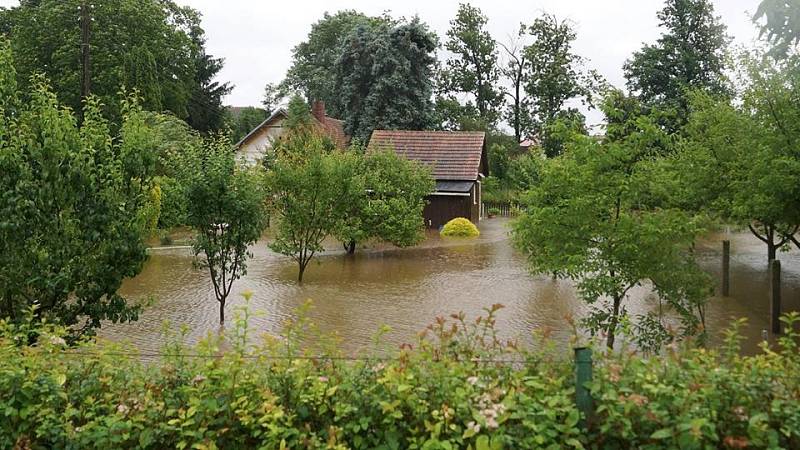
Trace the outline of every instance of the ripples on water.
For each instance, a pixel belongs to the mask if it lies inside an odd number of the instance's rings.
[[[303,285],[296,283],[297,266],[291,259],[272,253],[263,240],[253,247],[254,257],[249,263],[247,276],[236,282],[226,309],[229,327],[235,308],[244,304],[241,292],[252,291],[250,309],[263,314],[250,320],[251,329],[277,335],[284,324],[308,298],[314,302],[309,318],[325,333],[338,333],[345,349],[351,351],[370,346],[371,338],[383,323],[393,330],[385,336],[392,345],[410,341],[437,316],[463,311],[473,318],[495,302],[505,305],[498,318],[498,328],[504,337],[528,339],[533,331],[548,329],[557,341],[567,343],[571,332],[565,316],[586,314],[586,306],[579,300],[571,282],[528,273],[523,257],[513,249],[508,239],[506,219],[492,219],[481,223],[482,236],[471,241],[443,240],[435,232],[419,247],[404,250],[371,248],[350,256],[344,254],[337,243],[331,241],[327,247],[334,250],[318,256],[308,267]],[[192,342],[218,329],[218,307],[206,269],[194,267],[189,249],[155,249],[140,275],[123,283],[122,294],[134,299],[153,298],[153,303],[144,310],[136,323],[104,325],[99,335],[116,340],[129,340],[145,351],[160,350],[163,321],[168,320],[174,328],[184,324],[189,327]],[[701,266],[719,280],[721,240],[726,237],[732,241],[731,298],[714,297],[709,302],[707,323],[712,334],[717,334],[729,324],[731,317],[747,317],[750,321],[744,330],[746,351],[753,352],[760,338],[762,329],[768,328],[768,283],[765,247],[751,235],[742,234],[711,234],[699,244],[697,253]],[[800,251],[779,254],[783,264],[784,309],[800,310]],[[629,313],[645,313],[653,305],[645,300],[652,295],[645,287],[630,292]]]

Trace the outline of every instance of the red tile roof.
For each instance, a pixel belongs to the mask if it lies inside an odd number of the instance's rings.
[[[321,124],[327,135],[331,137],[339,148],[344,148],[349,144],[350,139],[344,131],[344,125],[342,120],[335,119],[328,116],[324,116],[324,119]]]
[[[408,131],[374,130],[369,143],[369,151],[376,151],[386,149],[392,149],[399,155],[414,161],[418,161],[432,168],[435,180],[477,180],[480,169],[485,136],[484,132],[417,131]]]

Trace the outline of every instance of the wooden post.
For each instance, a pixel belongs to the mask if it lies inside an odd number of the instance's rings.
[[[770,266],[770,322],[773,335],[781,334],[781,325],[780,321],[781,311],[781,267],[780,260],[775,259],[771,261]]]
[[[722,296],[727,298],[730,294],[730,240],[723,240],[722,267]]]

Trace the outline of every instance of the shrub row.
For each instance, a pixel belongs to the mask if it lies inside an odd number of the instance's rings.
[[[0,323],[0,448],[137,448],[390,449],[609,448],[800,448],[800,358],[793,333],[782,340],[782,351],[765,350],[758,356],[739,356],[735,331],[721,350],[669,349],[658,357],[646,358],[624,350],[608,356],[597,350],[592,391],[597,411],[581,430],[579,412],[574,405],[573,366],[568,353],[543,340],[534,350],[498,340],[494,332],[495,307],[487,317],[468,322],[462,315],[437,320],[417,342],[386,358],[348,359],[329,351],[325,340],[314,340],[315,346],[302,352],[297,342],[309,325],[301,320],[290,325],[284,338],[266,338],[256,347],[248,344],[247,313],[240,313],[224,339],[210,338],[193,347],[183,346],[180,335],[168,337],[160,358],[143,361],[147,355],[128,356],[131,347],[87,342],[68,349],[55,327],[26,327]],[[327,354],[329,358],[309,358],[306,352]]]

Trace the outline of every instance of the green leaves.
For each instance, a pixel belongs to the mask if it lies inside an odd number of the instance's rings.
[[[86,99],[83,112],[83,126],[79,128],[72,112],[59,104],[54,93],[41,76],[31,80],[34,90],[28,93],[29,102],[16,103],[17,94],[7,93],[0,121],[0,163],[5,175],[0,182],[0,210],[4,219],[0,231],[0,316],[19,321],[30,306],[37,305],[35,317],[73,327],[73,337],[92,333],[102,320],[127,321],[136,318],[138,308],[127,304],[116,292],[123,280],[137,274],[146,258],[144,239],[157,214],[152,179],[156,158],[154,140],[135,97],[122,99],[125,111],[119,135],[112,135],[96,98]],[[8,60],[11,54],[6,46],[0,53]],[[13,72],[4,71],[6,77],[13,77]]]
[[[184,164],[188,165],[182,169],[187,208],[186,212],[187,222],[196,232],[193,248],[196,256],[202,254],[211,276],[216,299],[220,304],[220,322],[224,322],[224,306],[234,282],[247,273],[247,260],[250,256],[248,248],[257,241],[266,225],[267,215],[262,169],[258,167],[245,167],[238,164],[229,139],[220,136],[206,140],[200,147],[186,149]]]
[[[625,300],[630,289],[649,282],[659,299],[671,305],[679,315],[689,335],[701,329],[697,315],[705,300],[708,281],[691,257],[689,250],[695,238],[702,230],[700,222],[687,213],[664,205],[665,201],[654,188],[662,179],[653,162],[659,151],[659,132],[650,127],[647,120],[635,117],[636,127],[628,123],[622,126],[634,131],[617,140],[601,142],[576,134],[566,141],[566,154],[542,163],[538,183],[529,194],[527,212],[514,225],[514,238],[518,247],[525,252],[534,272],[555,274],[575,279],[581,297],[594,308],[584,324],[593,333],[604,332],[608,334],[608,344],[612,345],[621,320],[626,319]],[[657,350],[662,343],[671,339],[665,332],[660,317],[639,317],[633,338],[647,350]]]

